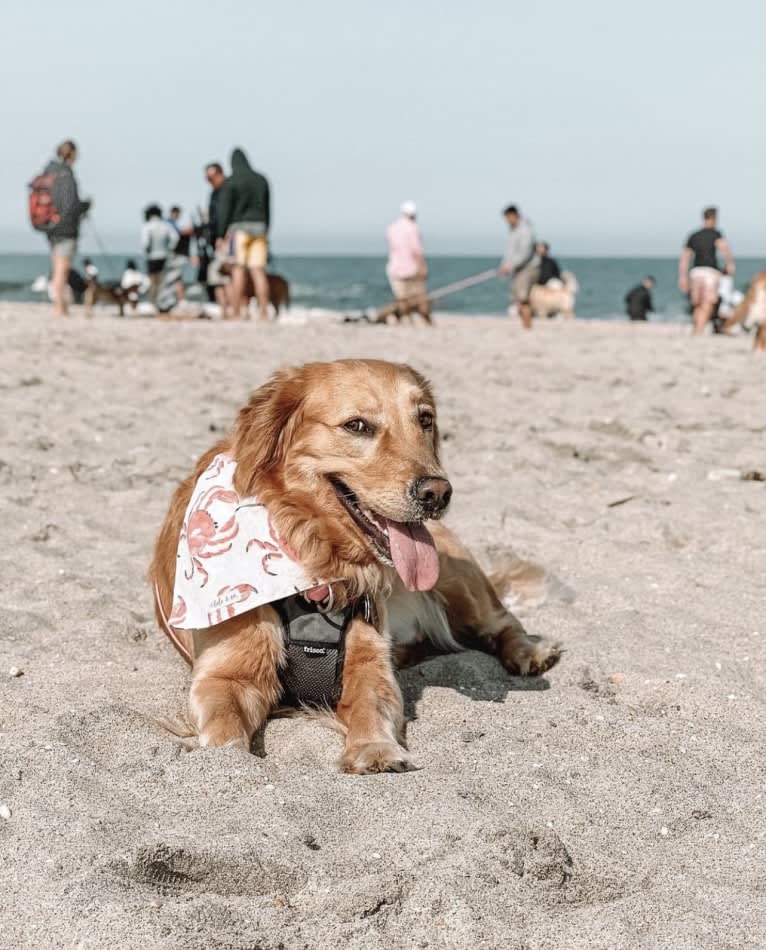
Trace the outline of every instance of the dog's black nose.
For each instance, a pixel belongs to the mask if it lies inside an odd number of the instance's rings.
[[[427,514],[432,516],[442,513],[447,507],[450,501],[452,493],[452,486],[446,478],[425,476],[414,482],[411,488],[411,494]]]

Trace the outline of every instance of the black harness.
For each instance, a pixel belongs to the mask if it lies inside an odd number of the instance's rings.
[[[351,621],[356,617],[362,617],[367,623],[374,623],[374,610],[371,598],[367,594],[338,611],[313,602],[299,594],[273,603],[282,621],[288,662],[280,674],[283,689],[282,702],[288,705],[328,706],[334,708],[340,699],[345,655],[345,636]]]

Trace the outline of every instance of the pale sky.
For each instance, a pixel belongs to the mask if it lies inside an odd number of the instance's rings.
[[[723,6],[697,0],[645,0],[644,4],[597,0],[435,2],[431,0],[247,0],[131,0],[123,4],[83,0],[7,0],[0,13],[2,172],[0,176],[0,251],[43,250],[44,242],[26,223],[26,185],[63,138],[75,138],[82,156],[75,169],[83,195],[94,197],[93,222],[111,250],[137,250],[141,208],[150,200],[192,208],[208,200],[202,169],[209,159],[227,162],[231,147],[240,144],[272,183],[275,252],[374,253],[383,251],[383,231],[405,197],[416,200],[427,250],[461,254],[500,253],[506,236],[500,208],[515,201],[560,254],[674,254],[709,202],[720,205],[722,228],[738,254],[766,255],[766,121],[766,4],[761,0],[731,0]]]

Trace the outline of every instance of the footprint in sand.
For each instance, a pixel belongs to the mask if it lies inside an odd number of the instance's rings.
[[[107,874],[114,873],[128,884],[147,885],[163,893],[183,892],[200,894],[207,893],[223,896],[244,896],[275,895],[286,898],[307,884],[307,875],[300,870],[259,858],[256,854],[230,855],[217,855],[196,851],[183,846],[160,842],[138,846],[127,858],[109,862],[104,869]]]

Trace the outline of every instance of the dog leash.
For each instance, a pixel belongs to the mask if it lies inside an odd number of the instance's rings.
[[[83,222],[96,244],[103,259],[103,268],[106,276],[111,280],[114,276],[110,259],[111,256],[88,214],[83,218]]]
[[[430,300],[436,300],[448,295],[486,281],[498,276],[499,272],[499,268],[493,268],[470,277],[450,284],[431,292],[427,295]]]
[[[175,648],[187,663],[191,666],[193,665],[193,659],[191,655],[179,638],[176,632],[170,624],[162,605],[157,583],[155,581],[154,590],[155,604],[162,623],[163,632],[166,634]]]
[[[433,301],[476,285],[485,282],[498,276],[499,272],[499,268],[493,268],[475,275],[452,283],[427,293],[425,296],[429,301]],[[391,301],[387,306],[394,304],[410,303],[422,299],[423,294],[415,294],[401,300]]]

